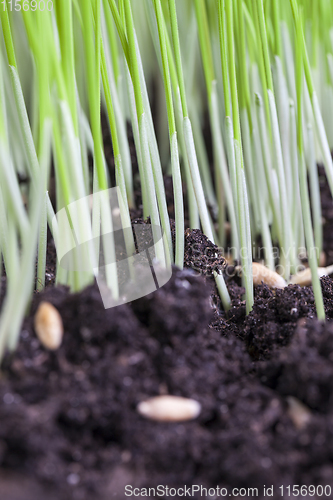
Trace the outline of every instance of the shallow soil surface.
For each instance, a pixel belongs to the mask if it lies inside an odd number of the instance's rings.
[[[212,271],[225,270],[225,263],[217,248],[198,230],[186,230],[185,271],[174,269],[171,280],[159,290],[132,303],[105,310],[97,286],[93,285],[78,294],[70,294],[65,287],[54,287],[55,252],[53,242],[49,240],[48,251],[47,288],[43,293],[34,295],[30,313],[23,326],[18,351],[4,360],[0,382],[0,500],[105,500],[126,498],[125,486],[144,488],[161,486],[177,487],[197,485],[207,488],[207,493],[193,491],[193,498],[215,498],[208,494],[208,488],[227,487],[227,496],[238,497],[233,488],[258,488],[241,497],[265,498],[264,487],[274,488],[274,498],[281,498],[280,486],[296,485],[333,486],[333,322],[333,281],[329,278],[321,279],[328,321],[323,325],[316,320],[312,288],[293,285],[275,292],[264,286],[257,287],[253,311],[246,317],[239,278],[228,278],[228,286],[232,299],[232,307],[228,314],[223,312],[212,278]],[[140,401],[161,394],[170,394],[196,399],[203,409],[196,420],[180,423],[159,423],[142,418],[135,409]],[[57,352],[48,352],[39,343],[33,329],[33,316],[42,299],[51,302],[61,313],[65,331],[63,343]],[[330,195],[322,182],[325,245],[329,265],[333,261],[333,210]],[[143,489],[140,498],[148,498]]]

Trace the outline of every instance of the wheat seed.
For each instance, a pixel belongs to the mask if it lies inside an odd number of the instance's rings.
[[[53,305],[48,302],[41,302],[35,315],[34,324],[35,331],[39,340],[44,347],[50,350],[57,350],[61,344],[63,336],[63,326],[62,319],[57,309]]]
[[[146,418],[161,422],[177,422],[188,421],[196,418],[200,414],[201,406],[196,400],[176,396],[166,395],[151,398],[138,404],[137,411]]]
[[[301,401],[289,395],[286,399],[288,403],[288,408],[287,412],[294,424],[298,429],[303,429],[309,422],[311,418],[311,413],[308,407],[306,407]]]
[[[294,284],[298,284],[302,286],[307,286],[311,285],[312,281],[311,270],[310,268],[307,268],[292,276],[290,280],[290,283]],[[327,276],[333,273],[333,266],[329,266],[327,267],[318,267],[318,274],[319,278],[324,277],[322,276]]]
[[[287,286],[287,284],[283,277],[274,271],[271,270],[263,265],[259,263],[252,263],[253,275],[253,284],[256,286],[260,285],[263,283],[272,288],[283,288]]]

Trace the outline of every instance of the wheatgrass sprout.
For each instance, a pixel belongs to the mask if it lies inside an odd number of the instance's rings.
[[[144,218],[149,217],[153,227],[162,227],[163,239],[154,231],[155,255],[161,267],[183,266],[185,217],[187,211],[191,228],[201,228],[208,238],[241,263],[247,313],[253,306],[253,285],[262,281],[254,275],[257,248],[264,246],[265,275],[279,271],[281,284],[288,283],[298,267],[304,246],[307,252],[318,317],[325,318],[318,267],[323,237],[318,164],[323,163],[329,187],[333,194],[333,164],[331,153],[333,146],[333,8],[331,0],[291,0],[287,3],[276,0],[147,0],[142,4],[134,0],[48,0],[46,9],[15,9],[12,2],[5,0],[0,7],[0,250],[7,285],[0,320],[0,356],[16,346],[22,321],[35,287],[40,292],[45,285],[48,227],[56,243],[70,244],[75,227],[76,242],[89,242],[85,245],[75,244],[70,268],[66,269],[57,263],[56,282],[77,291],[101,277],[99,258],[110,263],[105,270],[106,284],[115,302],[121,294],[113,235],[115,224],[107,193],[110,187],[119,189],[119,215],[123,229],[131,227],[131,208],[141,209]],[[172,175],[175,216],[175,245],[174,250],[163,176]],[[112,166],[105,156],[100,114],[107,118],[113,153]],[[132,232],[123,230],[131,278],[135,279],[133,263],[135,248]],[[230,308],[230,297],[222,273],[213,274],[225,309]],[[139,173],[134,172],[127,126],[132,129]],[[80,207],[64,222],[54,216],[64,208],[67,217],[72,206]],[[272,250],[278,246],[279,256]]]
[[[301,27],[300,42],[302,47],[304,66],[304,70],[307,86],[310,96],[313,112],[314,119],[317,131],[318,140],[323,158],[326,174],[330,187],[333,196],[333,161],[323,121],[316,90],[314,86],[306,44],[302,24]],[[294,0],[290,0],[295,26],[297,26],[299,17],[298,8],[298,3]],[[326,0],[321,1],[322,6],[327,6],[329,2]],[[320,12],[325,12],[325,9],[320,9]],[[322,21],[326,24],[324,15]],[[314,55],[316,50],[314,47],[313,51]]]
[[[305,236],[307,247],[310,250],[308,255],[311,272],[313,289],[316,302],[318,319],[325,320],[325,313],[323,300],[318,271],[317,256],[315,252],[314,238],[311,219],[310,205],[306,174],[304,155],[302,121],[302,102],[303,80],[303,49],[302,44],[303,34],[301,17],[297,13],[296,26],[296,78],[297,100],[297,138],[299,162],[300,191],[301,197],[302,211],[304,215],[304,222]]]
[[[229,216],[231,227],[231,242],[234,253],[234,258],[238,257],[239,240],[238,229],[238,222],[236,216],[234,194],[231,186],[226,159],[225,149],[222,138],[219,114],[219,101],[217,91],[217,83],[215,75],[212,50],[209,35],[209,30],[207,14],[204,0],[195,0],[196,17],[198,26],[198,32],[206,84],[211,129],[212,135],[215,173],[215,181],[217,185],[220,196],[218,196],[219,208],[220,213],[224,212],[222,204],[225,200]],[[224,231],[224,220],[220,219],[219,236],[221,245],[225,244],[221,237]]]
[[[172,174],[174,189],[175,211],[176,234],[175,245],[175,263],[181,268],[183,267],[184,249],[184,214],[182,188],[182,183],[181,179],[176,126],[172,99],[171,82],[169,72],[165,27],[163,19],[163,15],[160,0],[154,0],[155,13],[158,27],[159,38],[163,70],[163,76],[166,98],[169,128],[171,156]]]
[[[249,211],[244,169],[238,101],[237,81],[235,63],[234,36],[232,4],[227,1],[221,1],[219,5],[219,23],[221,54],[221,66],[224,73],[225,105],[229,163],[233,180],[232,184],[237,208],[237,217],[239,228],[240,252],[243,268],[243,280],[246,290],[246,307],[248,312],[252,309],[253,301],[252,270],[252,263],[250,228],[249,219]]]
[[[176,9],[175,0],[168,0],[173,44],[180,93],[182,105],[183,117],[183,129],[186,148],[188,161],[189,163],[193,188],[196,198],[202,226],[205,234],[213,241],[214,240],[211,223],[207,207],[201,182],[200,175],[190,119],[189,120],[185,91],[180,49]],[[230,298],[222,275],[215,272],[215,278],[218,290],[224,307],[228,309],[230,305]]]
[[[168,60],[168,64],[172,86],[174,92],[175,108],[175,116],[177,139],[179,142],[179,159],[183,161],[185,173],[187,192],[187,198],[190,223],[191,228],[200,228],[199,214],[191,179],[190,167],[188,161],[182,124],[183,118],[181,97],[175,63],[164,17],[162,16]],[[154,13],[151,0],[147,0],[145,4],[150,29],[155,48],[158,61],[161,59],[160,54],[159,31],[154,17]],[[196,51],[192,49],[191,60],[194,56]],[[208,182],[211,182],[210,174],[208,174]],[[162,59],[160,63],[161,69],[163,75],[162,63]],[[196,36],[196,32],[192,30],[194,37]],[[210,193],[214,197],[213,188]],[[195,44],[196,38],[192,39]],[[205,161],[203,161],[202,165],[205,165]],[[195,23],[192,23],[195,29]],[[207,165],[207,171],[210,169]],[[202,145],[204,152],[205,147]],[[192,82],[192,77],[189,81]]]

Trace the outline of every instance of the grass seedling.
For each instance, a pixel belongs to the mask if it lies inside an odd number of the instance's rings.
[[[316,304],[318,319],[325,320],[325,313],[321,288],[318,274],[317,255],[315,251],[314,239],[312,226],[309,196],[307,183],[303,144],[302,115],[303,111],[302,106],[303,72],[303,48],[302,44],[303,34],[301,18],[298,13],[296,21],[296,78],[297,100],[297,138],[299,162],[300,193],[301,195],[302,211],[304,218],[305,237],[308,251],[308,255],[311,272],[313,288]]]
[[[174,190],[175,210],[176,235],[175,248],[175,264],[182,269],[183,266],[184,250],[184,214],[182,188],[182,183],[181,179],[177,136],[175,119],[172,99],[171,82],[169,72],[165,27],[163,20],[163,15],[160,0],[154,0],[155,13],[157,21],[160,45],[161,55],[163,70],[163,77],[165,90],[169,129],[171,156],[172,174]]]

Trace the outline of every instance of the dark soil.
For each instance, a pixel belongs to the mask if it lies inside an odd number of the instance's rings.
[[[323,231],[324,243],[323,248],[325,252],[327,260],[326,266],[333,263],[333,208],[332,197],[330,193],[330,189],[325,174],[324,167],[319,167],[319,176],[321,195],[322,212],[323,222]]]
[[[54,287],[55,251],[52,239],[48,245],[48,265],[45,292],[34,295],[30,313],[23,325],[18,350],[4,359],[0,384],[0,500],[105,500],[125,498],[125,486],[152,487],[159,485],[178,487],[197,485],[227,488],[231,496],[232,488],[258,488],[257,498],[264,498],[264,487],[274,486],[274,498],[280,498],[280,486],[297,485],[333,485],[333,323],[333,282],[329,277],[321,280],[328,322],[324,325],[316,320],[312,288],[291,285],[282,290],[273,291],[264,286],[257,287],[253,311],[246,318],[243,291],[237,278],[227,279],[233,306],[227,315],[223,312],[211,272],[225,270],[225,263],[217,248],[198,230],[186,230],[185,271],[174,269],[171,280],[157,291],[132,303],[105,310],[97,286],[93,285],[78,294],[72,294],[64,287]],[[197,420],[176,424],[157,423],[145,419],[136,412],[137,403],[157,394],[170,394],[193,398],[201,403],[202,411]],[[65,331],[63,343],[58,352],[48,352],[40,344],[33,331],[33,316],[41,300],[48,300],[60,311]],[[323,183],[322,188],[325,244],[328,262],[333,262],[333,208],[329,193]],[[292,410],[291,396],[306,420],[301,425]],[[213,498],[195,492],[191,498]],[[166,186],[168,196],[172,185],[169,181]],[[140,209],[131,215],[137,218]]]

